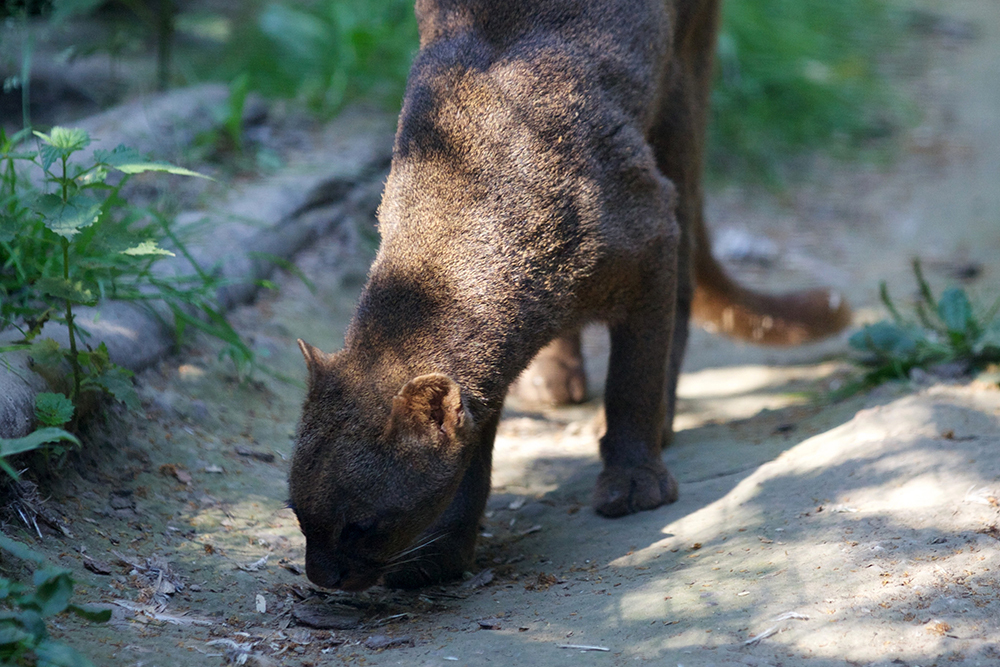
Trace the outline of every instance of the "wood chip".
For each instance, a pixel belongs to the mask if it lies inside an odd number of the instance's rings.
[[[556,647],[563,649],[573,649],[583,651],[590,651],[609,652],[611,649],[607,647],[572,644],[561,644]]]
[[[243,571],[250,572],[254,572],[258,571],[266,565],[269,557],[269,555],[265,555],[260,559],[252,563],[246,564],[237,564],[236,568]]]
[[[463,584],[463,587],[474,589],[482,587],[487,585],[493,581],[494,575],[491,568],[487,568],[482,570]]]
[[[525,585],[525,590],[547,590],[553,585],[564,583],[564,581],[551,574],[547,574],[543,572],[538,574],[536,581]]]
[[[409,636],[399,637],[392,637],[385,635],[374,635],[365,640],[364,646],[372,650],[377,650],[396,647],[404,645],[413,645],[413,638]]]
[[[235,452],[240,456],[241,456],[258,460],[269,463],[275,461],[275,455],[272,453],[258,450],[254,450],[241,446],[235,446]]]
[[[164,464],[159,467],[159,471],[162,475],[175,478],[182,483],[186,485],[190,485],[192,481],[191,474],[176,464]]]
[[[945,636],[953,629],[947,622],[939,621],[930,623],[926,626],[925,630],[928,634],[932,634],[940,636]]]
[[[809,620],[809,616],[796,612],[793,611],[782,614],[771,621],[776,624],[770,627],[758,634],[751,637],[743,643],[746,645],[752,645],[758,643],[762,640],[773,635],[782,630],[780,623],[787,620]]]
[[[304,570],[301,566],[294,562],[283,559],[280,563],[281,566],[293,574],[297,576],[304,574]]]
[[[137,616],[144,617],[154,620],[179,625],[211,626],[216,623],[210,619],[187,615],[175,615],[158,612],[154,606],[134,603],[126,600],[113,600],[114,604],[134,612]]]
[[[110,575],[113,571],[110,565],[102,561],[95,560],[87,556],[83,556],[83,563],[84,567],[95,574],[104,575]]]
[[[318,629],[334,629],[345,630],[357,628],[361,621],[361,615],[347,610],[333,608],[325,603],[301,603],[292,607],[292,616],[301,624]]]

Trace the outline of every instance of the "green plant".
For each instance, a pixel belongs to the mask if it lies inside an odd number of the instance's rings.
[[[5,301],[0,306],[0,326],[19,326],[18,320],[26,321],[25,342],[32,342],[50,319],[66,325],[70,346],[63,356],[73,372],[69,398],[74,399],[90,385],[102,388],[127,404],[136,402],[123,381],[129,373],[109,362],[106,348],[82,349],[88,333],[75,322],[74,307],[95,305],[101,297],[139,299],[150,297],[141,287],[157,284],[149,270],[157,258],[173,254],[159,246],[150,226],[137,225],[137,212],[127,210],[123,216],[116,215],[124,204],[119,192],[131,174],[153,171],[198,175],[165,163],[152,162],[121,146],[113,151],[96,151],[92,163],[84,168],[71,162],[70,157],[91,143],[87,132],[56,127],[48,134],[34,132],[41,144],[35,153],[14,153],[12,141],[0,145],[0,161],[7,163],[0,181],[0,257],[3,261],[0,289]],[[19,160],[39,167],[43,173],[47,191],[35,192],[20,179],[14,163]],[[54,348],[40,340],[39,356],[51,357]],[[110,185],[108,179],[113,170],[125,174],[116,185]]]
[[[248,74],[250,88],[267,96],[299,99],[318,114],[327,116],[337,111],[348,100],[363,95],[376,95],[398,103],[417,42],[417,34],[412,0],[298,0],[290,2],[271,2],[259,5],[237,22],[221,59],[222,67],[208,67],[217,76],[230,80],[242,73]]]
[[[78,605],[72,602],[74,581],[69,570],[46,566],[44,558],[24,545],[0,533],[0,550],[36,565],[32,588],[0,576],[0,603],[7,611],[0,611],[0,660],[3,664],[36,665],[40,667],[92,667],[92,663],[70,646],[51,637],[46,626],[46,620],[67,611],[93,623],[107,622],[111,616],[110,610]]]
[[[229,94],[225,103],[213,109],[214,123],[212,127],[196,136],[189,156],[196,161],[216,162],[225,172],[267,172],[277,170],[282,164],[282,158],[272,150],[246,141],[244,134],[244,116],[247,100],[250,93],[250,77],[245,71],[237,76],[229,83]]]
[[[53,427],[58,427],[70,421],[74,417],[75,407],[72,401],[64,395],[59,393],[44,392],[36,395],[35,410],[35,416],[38,423],[44,426]]]
[[[243,114],[249,90],[249,76],[243,72],[231,81],[229,87],[229,95],[220,120],[220,125],[223,135],[236,152],[244,150],[243,125]]]
[[[743,0],[723,3],[723,23],[717,47],[717,74],[713,91],[709,146],[710,167],[714,173],[756,173],[774,179],[782,162],[792,155],[819,148],[837,154],[853,154],[867,140],[885,135],[905,121],[903,107],[879,70],[901,33],[900,10],[881,0]]]
[[[162,172],[190,176],[201,175],[166,163],[152,161],[121,145],[112,151],[95,151],[91,160],[79,165],[74,157],[91,142],[87,132],[56,127],[48,134],[34,132],[36,150],[25,150],[24,132],[9,139],[0,130],[0,329],[17,328],[24,338],[0,350],[27,349],[40,372],[50,378],[63,399],[42,393],[35,411],[40,424],[57,427],[73,419],[71,403],[79,405],[85,393],[106,393],[133,410],[139,407],[130,371],[111,362],[105,343],[95,340],[77,321],[78,307],[96,305],[101,299],[116,299],[145,304],[162,303],[172,316],[178,341],[190,325],[225,341],[223,355],[233,358],[241,375],[253,365],[254,357],[214,303],[221,281],[202,269],[187,250],[165,216],[154,209],[130,207],[121,192],[132,175],[145,172]],[[186,257],[194,273],[167,277],[155,271],[156,261],[175,253],[164,248],[168,244]],[[42,336],[43,328],[49,321],[66,326],[68,348]],[[69,369],[70,382],[60,385],[64,367]],[[40,189],[25,173],[34,170]],[[34,450],[46,441],[32,441]]]
[[[773,176],[790,155],[818,149],[844,153],[904,122],[902,108],[878,67],[901,32],[900,12],[881,0],[745,0],[723,3],[723,22],[717,49],[718,70],[713,90],[710,132],[710,167],[718,174],[736,171]],[[337,111],[347,99],[375,93],[397,102],[418,40],[411,0],[300,0],[286,3],[263,3],[237,22],[226,45],[221,68],[208,66],[215,76],[229,79],[246,72],[251,89],[273,97],[298,98],[323,115]]]
[[[8,439],[0,438],[0,469],[15,480],[19,479],[19,475],[8,462],[6,458],[42,449],[55,443],[67,441],[76,446],[80,446],[80,441],[74,436],[61,428],[48,427],[37,429],[25,437]]]
[[[977,311],[966,292],[960,288],[947,289],[936,299],[923,275],[919,261],[914,259],[913,268],[920,295],[914,306],[915,319],[904,317],[894,303],[883,281],[880,290],[881,298],[891,318],[866,326],[850,338],[850,345],[864,355],[861,361],[868,369],[862,383],[871,386],[889,380],[906,378],[912,369],[929,367],[940,364],[959,364],[964,371],[980,369],[992,363],[1000,362],[1000,299],[988,308]]]

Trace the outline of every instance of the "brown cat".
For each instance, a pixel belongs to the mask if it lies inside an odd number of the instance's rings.
[[[313,583],[359,591],[382,579],[388,586],[413,587],[460,576],[472,561],[478,525],[489,491],[492,446],[507,388],[544,346],[594,319],[608,322],[612,354],[605,395],[607,432],[599,444],[604,466],[592,498],[596,512],[612,518],[675,501],[678,485],[660,459],[664,428],[672,422],[675,390],[693,296],[692,273],[734,329],[831,332],[846,323],[847,307],[830,308],[826,292],[793,296],[795,307],[742,290],[727,279],[712,259],[702,223],[702,157],[718,2],[711,0],[416,0],[421,45],[410,75],[379,218],[382,242],[342,350],[330,355],[299,341],[309,369],[309,385],[290,473],[291,500],[306,539],[306,571]]]

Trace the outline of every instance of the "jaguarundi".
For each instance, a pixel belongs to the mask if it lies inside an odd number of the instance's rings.
[[[473,559],[478,524],[490,489],[491,453],[502,406],[510,385],[547,344],[565,359],[579,357],[576,333],[586,321],[601,320],[610,328],[611,352],[605,395],[606,433],[598,444],[604,467],[593,491],[594,510],[610,518],[675,501],[679,485],[661,461],[661,447],[670,437],[677,383],[693,301],[705,318],[734,334],[765,342],[794,342],[838,331],[849,321],[848,307],[823,290],[770,298],[733,284],[712,257],[702,217],[704,138],[719,4],[717,0],[415,0],[421,42],[409,77],[378,219],[381,243],[341,351],[329,355],[299,340],[310,375],[290,473],[291,504],[306,538],[306,574],[317,585],[357,592],[381,580],[390,587],[416,587],[461,576]],[[579,383],[565,364],[549,364],[552,386]]]

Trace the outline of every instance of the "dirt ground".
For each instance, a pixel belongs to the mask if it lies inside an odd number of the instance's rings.
[[[242,384],[208,341],[141,374],[138,382],[145,412],[107,428],[108,445],[67,473],[45,505],[65,524],[67,535],[49,531],[33,545],[76,574],[79,600],[109,605],[115,618],[101,627],[58,618],[52,630],[101,666],[390,664],[413,665],[845,665],[991,665],[1000,658],[1000,392],[995,385],[925,375],[838,403],[822,399],[846,378],[844,338],[792,350],[759,349],[695,331],[681,384],[676,442],[663,456],[682,484],[677,504],[617,520],[598,518],[587,505],[598,469],[596,446],[607,339],[597,326],[585,332],[592,400],[581,407],[541,411],[510,404],[496,441],[493,487],[475,565],[468,581],[407,594],[376,588],[354,595],[317,591],[302,575],[304,542],[291,512],[284,508],[288,462],[303,389],[262,373]],[[974,272],[968,289],[986,303],[1000,284],[1000,141],[1000,18],[995,1],[926,2],[976,33],[943,29],[921,38],[920,63],[901,79],[924,119],[906,135],[904,151],[890,167],[814,162],[810,181],[779,194],[733,184],[709,192],[708,216],[732,269],[745,281],[776,290],[822,283],[840,288],[857,308],[858,322],[876,318],[879,279],[904,298],[912,292],[909,258],[920,255],[940,288]],[[279,278],[280,289],[233,313],[235,323],[271,367],[302,382],[305,370],[294,341],[299,336],[328,351],[339,347],[369,260],[334,234],[299,256],[295,264],[317,284],[314,292],[292,275]],[[749,246],[752,263],[735,259]]]

